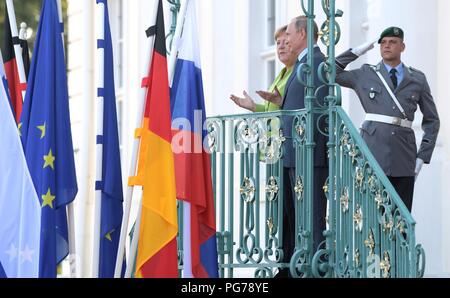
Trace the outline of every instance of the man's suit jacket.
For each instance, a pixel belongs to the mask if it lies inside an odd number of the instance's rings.
[[[418,105],[423,113],[422,129],[424,133],[419,151],[417,151],[415,135],[412,129],[385,123],[370,121],[364,121],[361,130],[361,134],[376,159],[386,174],[393,177],[409,177],[414,176],[416,158],[421,158],[425,163],[429,163],[435,146],[440,124],[438,113],[425,75],[420,71],[404,65],[404,77],[399,86],[395,89],[386,68],[382,62],[375,66],[366,64],[358,69],[348,71],[344,70],[347,65],[359,57],[348,50],[336,58],[337,70],[336,82],[341,85],[352,89],[356,92],[366,113],[377,114],[403,118],[402,114],[392,99],[376,72],[380,71],[406,113],[408,120],[413,121]]]
[[[285,88],[285,94],[283,99],[282,110],[290,110],[305,109],[305,96],[306,88],[297,78],[297,71],[300,65],[307,62],[307,54],[301,59],[303,60],[297,62]],[[292,133],[293,117],[283,116],[282,130],[286,140],[284,144],[284,167],[292,168],[295,167],[295,151],[293,145]],[[316,125],[314,128],[314,140],[316,144],[314,151],[314,167],[326,167],[328,164],[327,149],[326,144],[328,139],[318,131]],[[313,59],[314,61],[313,66],[315,70],[314,83],[315,88],[319,87],[322,83],[320,81],[317,72],[319,65],[326,59],[319,47],[315,47]],[[326,88],[322,88],[317,97],[318,101],[323,104],[324,98],[328,89]],[[316,124],[318,117],[314,116],[314,123]],[[321,122],[321,126],[323,130],[325,124]],[[305,82],[306,82],[306,75],[302,75]]]

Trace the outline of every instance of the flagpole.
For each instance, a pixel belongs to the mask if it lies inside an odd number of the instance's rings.
[[[134,269],[134,260],[136,259],[139,237],[141,220],[142,210],[142,196],[139,200],[140,203],[135,227],[133,233],[132,241],[130,246],[129,261],[128,265],[127,266],[125,274],[125,278],[131,278],[133,267]]]
[[[7,11],[11,30],[12,40],[13,38],[14,49],[20,84],[21,85],[22,101],[26,100],[25,99],[26,91],[26,77],[24,68],[24,64],[22,54],[22,49],[20,45],[20,41],[19,39],[17,26],[15,13],[14,8],[13,0],[6,0]]]
[[[174,35],[171,49],[169,49],[170,53],[168,67],[169,82],[169,86],[172,86],[173,77],[174,75],[177,58],[180,39],[180,37],[182,33],[185,21],[186,14],[188,3],[191,0],[181,0],[181,3],[179,15],[177,22],[175,33]]]
[[[126,196],[124,203],[124,209],[123,218],[121,226],[119,243],[117,256],[116,261],[114,278],[120,278],[121,276],[122,268],[128,230],[128,225],[130,216],[131,206],[132,197],[133,197],[134,186],[127,185],[127,189]],[[136,175],[137,161],[138,152],[139,148],[140,140],[135,138],[133,141],[133,145],[131,153],[131,160],[129,172],[128,178]],[[137,118],[135,127],[141,127],[144,115],[144,106],[147,88],[141,88],[138,104],[138,111],[137,115],[141,115]],[[143,65],[148,65],[146,68],[148,73],[151,61],[151,55],[146,55],[147,62]],[[148,44],[146,53],[150,53],[152,49],[152,38],[149,38]],[[133,238],[139,234],[133,234]],[[128,261],[130,262],[131,259],[129,255]],[[127,268],[131,265],[128,263]],[[136,225],[135,230],[136,232]]]
[[[131,207],[131,203],[133,195],[134,186],[127,185],[126,197],[124,204],[124,210],[121,228],[120,232],[120,236],[116,261],[114,278],[120,278],[121,276],[123,261],[125,250]],[[147,88],[141,87],[137,105],[138,109],[135,128],[142,127],[144,116],[144,108],[147,92]],[[135,138],[133,142],[133,148],[132,146],[130,168],[128,177],[136,176],[138,149],[139,151],[140,139]],[[144,62],[145,69],[143,70],[144,74],[144,78],[148,76],[152,58],[152,54],[154,42],[154,36],[147,38],[146,53]],[[132,252],[130,250],[127,267],[127,272],[129,267],[133,268],[134,259],[131,258]],[[133,235],[133,239],[138,239],[139,232],[137,228],[140,224],[138,221]],[[155,1],[156,4],[154,9],[155,13],[153,20],[156,20],[158,1]],[[139,199],[139,210],[141,210],[141,203]]]
[[[99,275],[100,247],[101,243],[101,215],[103,172],[103,141],[104,99],[104,95],[99,91],[104,89],[104,47],[97,46],[97,95],[96,110],[97,118],[96,125],[97,129],[96,156],[96,177],[95,200],[94,227],[93,252],[92,269],[92,277],[96,279]],[[98,1],[96,7],[96,29],[97,45],[98,45],[105,40],[105,3]]]
[[[172,87],[175,70],[177,60],[178,56],[178,52],[180,44],[180,38],[182,34],[185,22],[188,4],[190,0],[181,0],[179,13],[177,21],[175,33],[173,39],[171,48],[169,49],[170,53],[168,64],[168,68],[169,84],[170,88]],[[180,210],[190,210],[190,204],[181,200],[177,202],[180,204]],[[185,235],[184,231],[178,231],[184,243],[184,239],[183,235]],[[192,268],[189,269],[192,275]],[[183,213],[183,219],[186,218]],[[183,224],[183,227],[187,226]]]
[[[59,18],[59,22],[63,27],[63,20],[62,9],[61,0],[55,0],[57,1],[58,13]],[[64,40],[64,28],[61,28],[61,35],[63,47],[64,54],[65,53]]]
[[[74,211],[74,204],[73,202],[68,205],[68,219],[69,253],[70,275],[71,279],[76,277],[76,257],[75,234]],[[64,40],[64,35],[63,20],[61,0],[56,0],[58,11],[59,22],[61,25],[61,37],[63,48],[64,55],[65,55]]]

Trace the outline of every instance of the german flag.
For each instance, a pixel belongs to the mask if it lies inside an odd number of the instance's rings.
[[[30,64],[28,45],[26,40],[21,40],[17,37],[13,38],[11,32],[9,18],[6,9],[5,10],[4,37],[3,46],[3,51],[4,65],[7,78],[9,91],[11,102],[17,124],[19,122],[21,115],[23,102],[22,93],[26,88],[26,84],[21,85],[16,60],[14,49],[14,44],[19,44],[22,48],[22,54],[26,77],[28,75]]]
[[[178,232],[174,159],[171,144],[172,136],[171,125],[170,95],[168,78],[162,1],[159,0],[156,25],[147,30],[147,36],[156,34],[151,66],[148,78],[143,80],[143,87],[147,87],[147,92],[143,124],[136,134],[140,139],[140,144],[138,166],[138,172],[136,177],[130,177],[129,185],[139,185],[143,186],[142,208],[136,264],[136,277],[178,277],[178,262],[176,237]]]

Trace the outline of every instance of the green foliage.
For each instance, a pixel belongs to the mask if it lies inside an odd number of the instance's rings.
[[[18,29],[20,30],[20,24],[24,21],[27,25],[27,27],[32,28],[33,32],[31,36],[28,36],[28,41],[30,48],[30,52],[33,52],[34,40],[35,40],[40,16],[40,12],[42,4],[42,0],[13,0],[14,4],[15,11],[17,24]],[[10,24],[5,24],[6,6],[5,1],[0,1],[0,43],[3,50],[4,30],[4,26]],[[61,0],[63,11],[65,28],[65,32],[67,32],[67,0]]]

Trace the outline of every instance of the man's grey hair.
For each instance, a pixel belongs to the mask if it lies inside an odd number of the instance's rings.
[[[308,20],[306,16],[302,15],[295,18],[294,17],[295,23],[295,25],[297,32],[304,28],[305,32],[307,31],[307,22]],[[318,39],[318,27],[316,22],[314,20],[314,40],[317,41]]]

